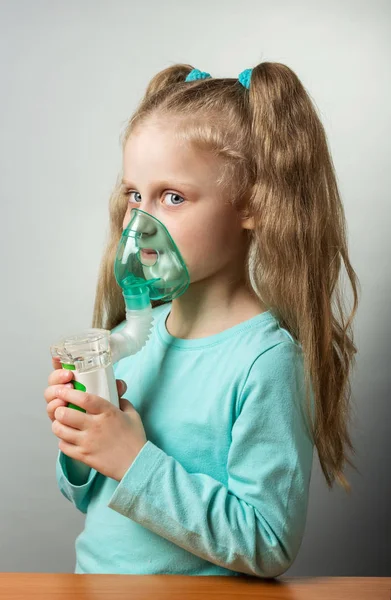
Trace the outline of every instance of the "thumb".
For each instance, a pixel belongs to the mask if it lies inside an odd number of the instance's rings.
[[[121,396],[125,393],[127,389],[127,385],[125,381],[118,379],[120,380],[116,380],[118,395]]]
[[[119,398],[120,408],[123,412],[127,412],[129,413],[134,411],[135,409],[132,403],[125,398]]]

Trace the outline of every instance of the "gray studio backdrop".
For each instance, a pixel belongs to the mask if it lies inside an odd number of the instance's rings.
[[[184,2],[180,0],[145,2],[88,0],[67,2],[0,0],[1,93],[0,97],[1,303],[2,352],[0,542],[0,571],[74,572],[74,540],[83,527],[84,517],[59,493],[54,476],[58,440],[52,432],[43,393],[51,367],[49,346],[60,334],[90,326],[97,272],[108,229],[108,199],[121,163],[119,135],[149,81],[157,71],[176,62],[187,62],[216,76],[233,76],[263,60],[283,62],[296,71],[317,105],[329,139],[348,222],[350,257],[362,284],[362,298],[354,330],[359,351],[352,383],[354,406],[353,436],[359,473],[348,471],[353,493],[346,495],[340,488],[328,491],[315,456],[306,532],[298,558],[286,575],[390,576],[390,330],[390,137],[390,3],[386,1],[273,2],[261,0],[237,0]]]

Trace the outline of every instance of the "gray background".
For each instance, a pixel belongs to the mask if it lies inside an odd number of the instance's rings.
[[[43,393],[51,367],[49,345],[61,335],[90,325],[97,273],[108,230],[108,199],[122,161],[119,134],[155,72],[178,61],[189,63],[216,76],[237,76],[240,71],[266,60],[286,63],[297,73],[317,105],[328,136],[347,217],[350,257],[362,285],[361,303],[355,325],[355,339],[359,352],[352,382],[354,410],[352,432],[359,472],[347,471],[354,490],[347,496],[340,488],[328,491],[315,457],[306,533],[298,558],[286,575],[335,575],[390,576],[390,433],[390,345],[389,341],[390,271],[390,109],[390,1],[273,2],[256,0],[135,2],[125,1],[0,1],[1,90],[0,105],[1,294],[2,378],[1,420],[0,571],[74,572],[74,541],[85,519],[58,491],[54,474],[58,440],[52,432]]]

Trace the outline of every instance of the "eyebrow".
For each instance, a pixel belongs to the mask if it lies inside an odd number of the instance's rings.
[[[155,185],[163,187],[176,187],[177,184],[181,187],[185,187],[197,189],[195,188],[198,187],[190,183],[179,181],[171,181],[173,182],[165,181],[157,181],[156,180]],[[122,183],[130,187],[135,187],[132,182],[125,180],[127,179],[122,179]]]

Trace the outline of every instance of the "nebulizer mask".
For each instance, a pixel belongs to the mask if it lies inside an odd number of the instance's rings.
[[[153,318],[151,300],[171,301],[184,293],[189,286],[190,278],[186,265],[174,241],[165,226],[155,217],[139,209],[132,209],[130,222],[122,233],[117,250],[114,266],[115,279],[122,289],[126,310],[126,324],[119,330],[112,333],[107,329],[89,328],[77,334],[64,337],[50,347],[52,357],[59,357],[63,368],[74,370],[73,384],[75,389],[88,392],[106,399],[119,408],[119,401],[113,367],[120,359],[135,354],[145,345],[151,334]],[[84,411],[81,407],[68,403],[68,407]]]

